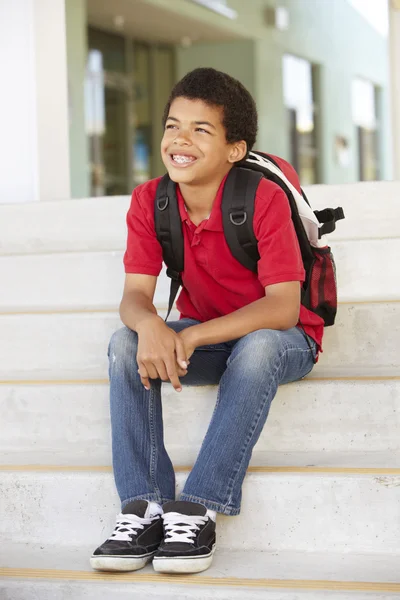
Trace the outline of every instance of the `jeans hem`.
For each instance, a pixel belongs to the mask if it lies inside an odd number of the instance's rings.
[[[154,493],[150,493],[148,494],[140,494],[136,496],[127,499],[121,502],[121,509],[123,509],[131,502],[138,500],[146,500],[150,502],[155,502],[161,505],[167,502],[175,501],[175,498],[161,498],[158,494]]]
[[[193,502],[197,503],[202,504],[208,509],[227,516],[237,516],[240,512],[240,507],[235,507],[224,505],[220,503],[203,498],[199,497],[189,494],[181,493],[178,500]]]

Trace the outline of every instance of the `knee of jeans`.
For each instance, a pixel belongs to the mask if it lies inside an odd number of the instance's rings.
[[[121,369],[125,366],[127,362],[132,363],[132,360],[136,360],[138,341],[137,333],[126,327],[124,327],[114,332],[109,342],[108,353],[110,364],[110,369]]]
[[[279,338],[279,332],[267,329],[262,329],[249,334],[242,339],[243,344],[240,353],[240,358],[238,362],[240,369],[253,377],[255,374],[273,370],[277,368],[281,362],[282,352],[282,345]]]

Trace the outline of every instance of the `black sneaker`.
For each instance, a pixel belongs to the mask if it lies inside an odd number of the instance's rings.
[[[164,539],[153,560],[153,566],[155,571],[163,573],[195,573],[203,571],[210,567],[215,548],[216,534],[216,523],[210,516],[205,506],[194,502],[178,501],[164,504],[162,517],[164,529]]]
[[[161,515],[163,510],[154,503],[150,503],[145,500],[137,500],[128,504],[117,517],[117,523],[111,536],[99,547],[95,551],[89,560],[92,568],[102,571],[133,571],[142,568],[151,560],[158,548],[163,538],[163,533]]]

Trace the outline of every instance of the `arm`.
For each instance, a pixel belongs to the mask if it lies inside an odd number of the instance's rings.
[[[295,326],[298,322],[300,307],[300,284],[297,280],[268,286],[265,289],[265,297],[249,304],[228,315],[196,325],[185,330],[180,334],[187,349],[189,355],[199,346],[224,342],[239,338],[259,329],[268,329],[285,330]]]
[[[158,316],[153,301],[157,277],[149,275],[137,274],[127,274],[120,309],[121,320],[126,326],[138,334],[138,344],[137,361],[142,382],[146,390],[150,389],[150,379],[160,378],[164,381],[170,381],[177,391],[181,390],[179,377],[186,375],[187,369],[185,349],[181,338],[165,324],[162,318]]]
[[[127,273],[125,278],[125,282],[122,300],[120,304],[120,316],[123,323],[132,330],[137,332],[141,322],[143,322],[148,319],[160,319],[157,314],[157,311],[153,303],[154,296],[157,280],[157,276]]]
[[[154,222],[154,196],[157,182],[154,181],[134,189],[130,208],[127,215],[128,240],[124,260],[126,275],[123,297],[120,306],[120,318],[126,326],[138,334],[138,344],[137,361],[142,383],[146,389],[150,389],[150,379],[160,378],[165,381],[170,380],[175,389],[180,390],[179,376],[185,375],[187,366],[182,342],[178,335],[170,329],[158,315],[153,302],[157,278],[161,270],[162,262],[162,249],[156,237]]]

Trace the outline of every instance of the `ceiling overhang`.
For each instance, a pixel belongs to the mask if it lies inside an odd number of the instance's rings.
[[[237,31],[231,31],[228,26],[222,27],[216,24],[211,24],[209,19],[197,19],[187,14],[177,12],[144,0],[87,0],[87,12],[89,25],[114,33],[127,35],[144,41],[173,44],[198,42],[227,41],[243,38]],[[195,7],[200,11],[210,12],[200,7]],[[225,17],[215,15],[216,19]]]

